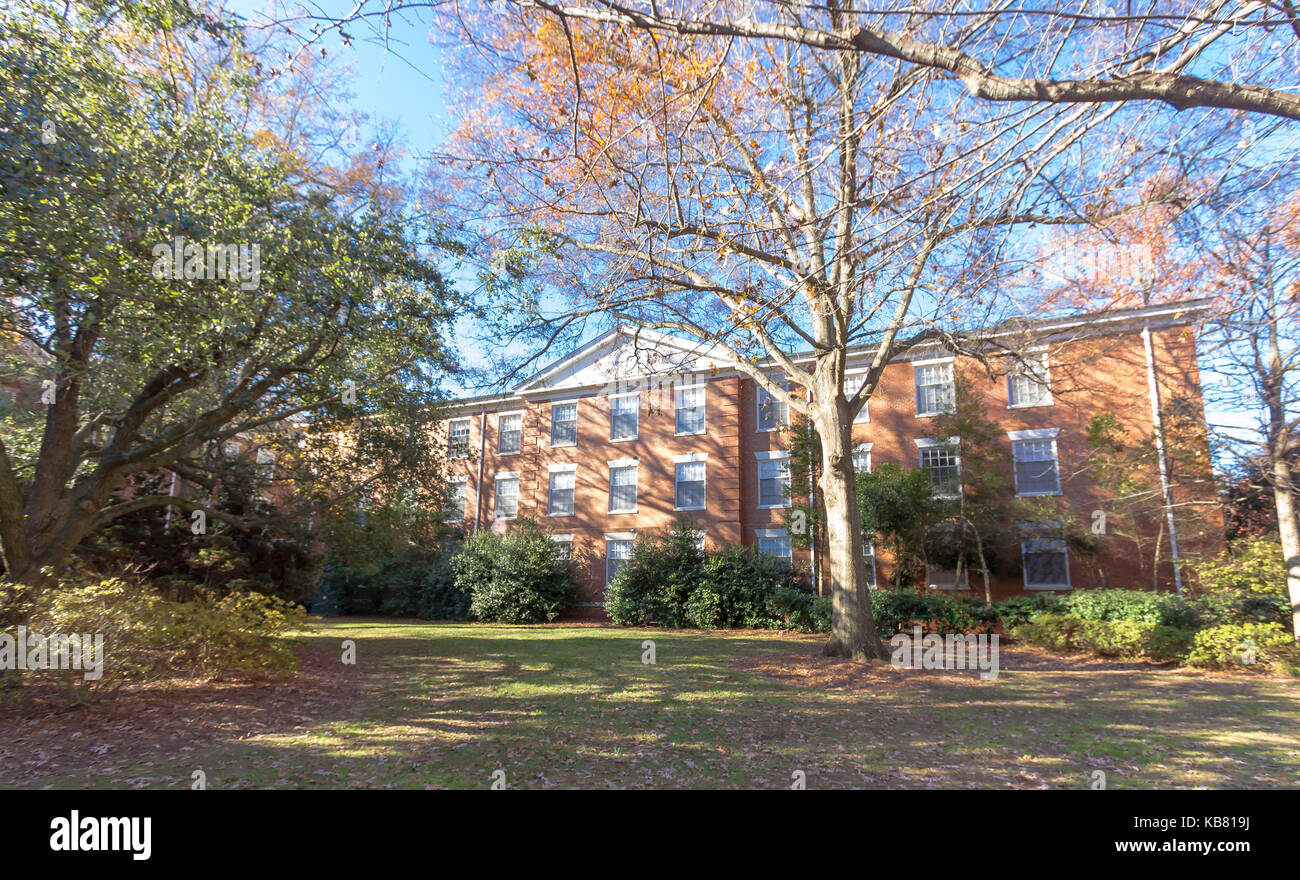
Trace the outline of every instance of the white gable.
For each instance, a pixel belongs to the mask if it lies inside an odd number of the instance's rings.
[[[664,335],[643,330],[639,331],[620,329],[610,331],[566,357],[561,359],[516,387],[515,392],[522,394],[607,386],[614,392],[620,383],[629,383],[641,378],[666,379],[673,376],[720,368],[728,364],[709,357],[710,349]]]

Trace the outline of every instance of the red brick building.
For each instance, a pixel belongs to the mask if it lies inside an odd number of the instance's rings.
[[[617,329],[606,333],[505,393],[457,401],[448,422],[448,491],[453,518],[467,530],[506,529],[520,516],[534,519],[570,548],[581,572],[580,602],[595,613],[607,582],[641,531],[668,528],[681,513],[690,515],[707,546],[742,542],[807,565],[811,551],[792,550],[785,522],[789,500],[788,413],[716,351],[640,329]],[[986,415],[1004,429],[1013,453],[1017,493],[1056,495],[1086,518],[1098,505],[1098,493],[1085,466],[1087,424],[1096,412],[1112,412],[1137,433],[1151,434],[1156,410],[1151,401],[1190,400],[1203,422],[1196,352],[1191,329],[1201,304],[1181,303],[1072,319],[1034,322],[986,335],[989,349],[1014,349],[1023,359],[954,357],[936,345],[915,346],[887,366],[882,382],[854,424],[855,465],[869,469],[884,461],[931,469],[937,481],[960,466],[960,451],[936,444],[931,428],[934,415],[951,396],[955,376],[965,376]],[[1025,544],[1025,568],[1018,577],[997,579],[994,599],[1033,590],[1133,584],[1133,565],[1124,553],[1098,553],[1101,563],[1072,558],[1066,547],[1039,541]],[[864,370],[872,351],[865,347],[851,352],[847,383]],[[952,573],[934,572],[928,578],[938,587],[952,589]],[[1161,579],[1172,583],[1172,565]]]

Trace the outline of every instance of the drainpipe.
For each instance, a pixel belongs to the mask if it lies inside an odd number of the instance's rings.
[[[808,523],[810,544],[810,563],[813,574],[816,596],[822,596],[822,583],[818,564],[817,545],[817,536],[815,530],[815,483],[812,464],[813,460],[812,453],[815,433],[811,419],[807,419],[806,431],[809,439],[809,466],[808,477],[809,499],[809,519]],[[812,399],[811,389],[805,389],[806,398],[811,405]]]
[[[1169,478],[1167,457],[1163,439],[1163,427],[1160,407],[1153,345],[1149,322],[1144,322],[1142,333],[1146,363],[1149,400],[1151,406],[1163,501],[1169,533],[1176,591],[1180,597],[1183,593],[1183,587],[1180,566],[1180,560]]]
[[[480,454],[477,471],[475,518],[472,533],[477,534],[480,519],[483,481],[483,464],[485,449],[486,427],[486,410],[482,410],[481,414],[480,431]]]

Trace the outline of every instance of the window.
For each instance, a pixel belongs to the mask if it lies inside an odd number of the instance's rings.
[[[675,394],[676,433],[680,435],[689,434],[702,434],[705,430],[705,389],[703,385],[694,387],[678,389]]]
[[[446,522],[460,522],[466,518],[467,495],[467,477],[454,477],[447,480],[445,494],[445,507]]]
[[[577,403],[552,404],[552,432],[551,443],[552,447],[577,445]]]
[[[634,538],[629,534],[624,534],[617,537],[606,535],[606,586],[612,581],[624,564],[632,558],[634,545]]]
[[[872,444],[857,444],[852,451],[852,460],[853,468],[855,473],[871,473],[871,452]]]
[[[914,367],[916,390],[916,413],[918,417],[937,415],[950,410],[953,406],[955,397],[952,361],[936,363],[919,364]]]
[[[502,455],[520,453],[522,443],[522,413],[503,414],[499,417],[498,444],[498,454]]]
[[[1024,588],[1029,589],[1071,589],[1068,566],[1068,551],[1066,543],[1060,536],[1060,523],[1027,523],[1021,525]]]
[[[865,374],[857,374],[844,377],[843,390],[846,400],[851,400],[864,383]],[[854,417],[853,424],[869,423],[869,401],[863,401],[862,406]]]
[[[756,531],[758,551],[788,561],[792,560],[792,546],[790,536],[782,529],[765,529]]]
[[[636,512],[637,507],[637,485],[638,467],[637,463],[611,462],[610,471],[609,513],[616,513]]]
[[[612,397],[611,420],[611,440],[628,440],[637,439],[638,432],[639,394],[631,394]]]
[[[931,589],[950,590],[956,589],[969,590],[968,568],[963,567],[962,576],[960,584],[956,584],[956,570],[943,568],[932,565],[927,565],[927,584]]]
[[[448,458],[452,460],[465,459],[469,457],[470,419],[453,419],[449,424]]]
[[[758,508],[777,508],[790,506],[789,492],[790,486],[790,474],[788,453],[755,453],[758,460],[759,494]]]
[[[548,516],[565,516],[574,514],[574,502],[576,466],[553,466],[549,479],[548,508]]]
[[[675,509],[684,510],[699,510],[706,508],[705,483],[705,461],[687,461],[676,463]]]
[[[573,534],[553,534],[549,537],[556,547],[558,557],[563,560],[567,561],[571,561],[573,557]]]
[[[1014,439],[1019,436],[1046,433],[1039,431],[1011,432],[1017,495],[1024,496],[1060,494],[1060,485],[1056,441],[1049,437],[1031,437],[1023,439]]]
[[[876,565],[876,559],[874,541],[870,540],[864,535],[863,544],[864,567],[866,572],[868,587],[873,590],[877,588]]]
[[[757,389],[757,430],[761,432],[780,430],[784,429],[789,423],[788,404],[773,397],[763,386],[759,385]]]
[[[953,498],[961,493],[960,470],[960,457],[955,443],[951,441],[916,441],[919,448],[921,467],[930,473],[935,494],[940,497]]]
[[[496,520],[514,519],[518,514],[519,490],[518,473],[508,475],[498,475],[495,485],[495,496],[494,515]]]
[[[276,457],[274,451],[264,448],[260,448],[256,454],[257,472],[261,478],[268,481],[274,479]]]
[[[1007,375],[1009,408],[1019,408],[1052,405],[1047,352],[1024,356]]]

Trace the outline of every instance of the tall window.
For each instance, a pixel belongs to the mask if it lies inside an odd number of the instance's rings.
[[[549,479],[548,516],[563,516],[572,515],[574,511],[575,469],[551,471]]]
[[[551,443],[552,447],[577,445],[577,402],[572,403],[552,404],[552,432]]]
[[[1024,356],[1007,375],[1009,408],[1019,408],[1050,405],[1052,402],[1047,352]]]
[[[447,480],[445,495],[445,515],[448,522],[460,522],[466,518],[467,496],[467,477],[454,477]]]
[[[611,417],[611,440],[624,440],[637,439],[638,432],[639,394],[618,395],[612,398]]]
[[[499,422],[498,441],[498,454],[502,455],[520,453],[522,444],[522,413],[501,414]]]
[[[790,472],[788,454],[777,457],[762,458],[758,462],[759,490],[759,508],[789,507]]]
[[[955,399],[955,395],[952,362],[915,365],[914,371],[916,388],[916,416],[931,416],[952,410]]]
[[[256,454],[257,471],[260,478],[268,481],[274,479],[276,456],[272,450],[264,448],[259,448]]]
[[[1024,583],[1025,589],[1071,589],[1068,566],[1068,551],[1066,543],[1059,535],[1059,524],[1045,523],[1027,523],[1021,525]]]
[[[775,399],[761,384],[757,389],[757,431],[771,431],[780,430],[789,425],[788,403]]]
[[[629,538],[606,538],[606,586],[612,581],[622,567],[632,558],[634,545],[634,541]]]
[[[470,419],[457,419],[449,422],[448,458],[453,460],[466,459],[469,455]]]
[[[573,557],[573,535],[568,534],[566,535],[551,535],[550,538],[555,546],[558,557],[563,560],[570,561]]]
[[[618,513],[635,512],[637,508],[637,483],[638,467],[635,463],[628,465],[611,465],[610,474],[609,513]]]
[[[494,509],[494,517],[498,520],[511,519],[517,517],[518,513],[519,493],[519,482],[517,474],[512,476],[499,476],[495,482],[496,494]]]
[[[700,434],[705,432],[705,389],[703,385],[694,387],[678,389],[675,394],[676,428],[676,434]]]
[[[757,530],[757,545],[758,551],[788,561],[792,560],[792,545],[790,536],[780,529]]]
[[[847,400],[851,400],[864,383],[866,374],[856,374],[845,377],[843,384],[843,391]],[[869,423],[869,401],[863,401],[862,406],[854,417],[853,423]]]
[[[685,510],[704,509],[706,505],[705,486],[705,461],[692,461],[676,463],[676,477],[675,508]]]
[[[857,444],[852,451],[852,460],[853,468],[855,473],[871,473],[871,444]]]
[[[1024,496],[1060,494],[1059,470],[1056,443],[1055,439],[1027,439],[1013,441],[1012,446],[1015,465],[1015,482],[1018,495]]]
[[[956,446],[948,443],[937,443],[920,446],[920,466],[929,472],[936,495],[949,498],[956,497],[960,492],[960,458]]]
[[[876,557],[874,543],[869,537],[864,535],[863,546],[864,565],[867,577],[867,581],[869,589],[877,589],[876,563]]]
[[[961,582],[957,584],[956,569],[948,569],[933,565],[927,565],[927,582],[930,588],[934,589],[951,590],[956,589],[969,590],[969,568],[963,567]]]

